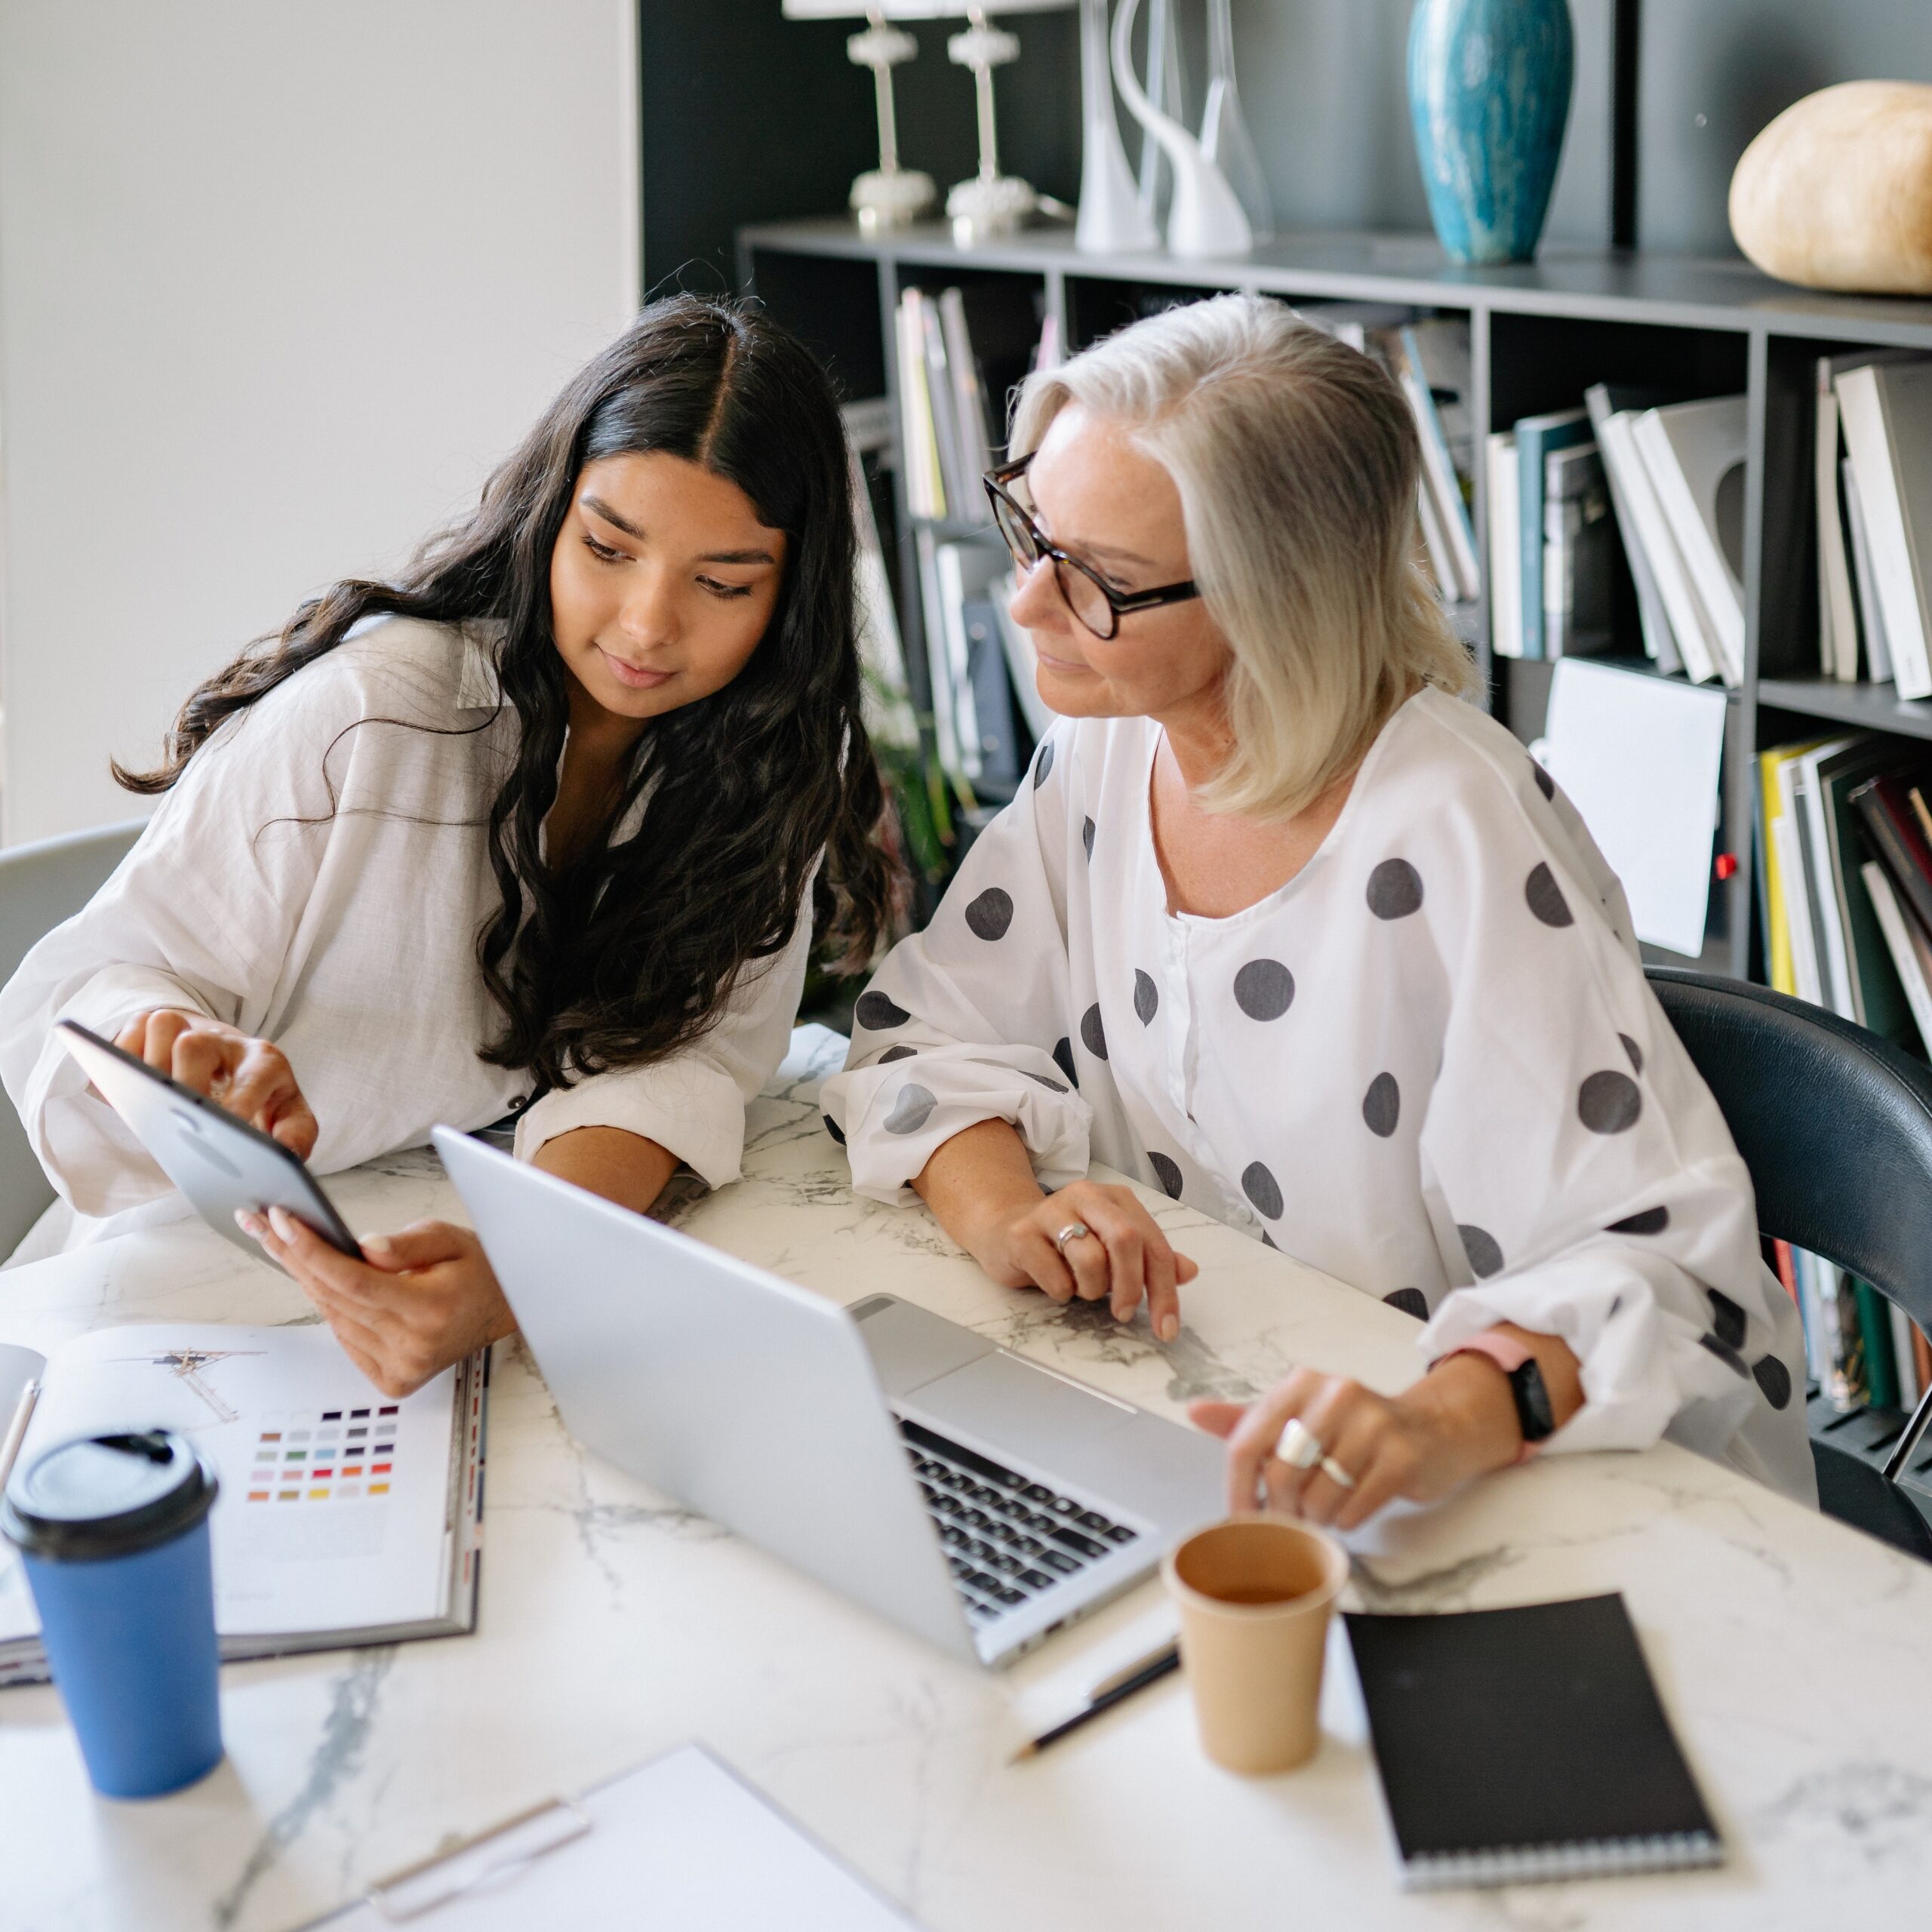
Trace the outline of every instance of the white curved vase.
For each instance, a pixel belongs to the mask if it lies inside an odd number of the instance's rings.
[[[1247,217],[1227,179],[1204,152],[1200,143],[1186,128],[1155,107],[1136,75],[1131,60],[1131,38],[1140,0],[1123,0],[1114,23],[1112,50],[1115,78],[1126,105],[1150,138],[1159,142],[1174,170],[1174,185],[1168,231],[1168,248],[1176,256],[1194,258],[1245,254],[1253,247],[1254,233]]]
[[[1271,239],[1274,226],[1272,202],[1260,158],[1245,122],[1238,96],[1234,62],[1231,0],[1209,0],[1210,80],[1201,131],[1203,153],[1226,176],[1248,218],[1254,242]]]
[[[1141,205],[1136,182],[1128,164],[1117,122],[1108,49],[1108,0],[1081,0],[1081,64],[1083,97],[1083,150],[1081,188],[1075,237],[1077,248],[1091,253],[1152,250],[1160,246],[1158,226]]]

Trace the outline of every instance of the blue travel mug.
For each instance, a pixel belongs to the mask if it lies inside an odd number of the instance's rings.
[[[196,1781],[223,1757],[208,1515],[217,1494],[217,1481],[183,1436],[159,1429],[83,1438],[46,1451],[14,1474],[0,1506],[0,1531],[20,1549],[42,1625],[45,1651],[95,1789],[110,1798],[155,1797]]]

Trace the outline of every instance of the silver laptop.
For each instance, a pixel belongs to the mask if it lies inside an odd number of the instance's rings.
[[[958,1655],[1001,1665],[1145,1577],[1178,1537],[1223,1512],[1223,1444],[998,1348],[969,1330],[888,1294],[847,1308],[535,1170],[451,1129],[437,1128],[434,1140],[568,1426],[590,1449],[892,1621]]]

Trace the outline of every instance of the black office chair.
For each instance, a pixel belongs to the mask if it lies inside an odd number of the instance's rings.
[[[1712,1090],[1752,1177],[1761,1231],[1826,1259],[1866,1282],[1932,1334],[1932,1069],[1869,1031],[1817,1007],[1752,984],[1681,970],[1651,968],[1647,975],[1690,1057]],[[1824,1512],[1932,1562],[1932,1528],[1899,1484],[1932,1417],[1932,1391],[1911,1416],[1875,1408],[1826,1421],[1811,1442]]]

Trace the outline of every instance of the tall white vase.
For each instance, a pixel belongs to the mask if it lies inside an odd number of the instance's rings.
[[[1121,140],[1115,110],[1108,46],[1108,0],[1081,0],[1081,66],[1083,98],[1083,155],[1081,193],[1075,238],[1078,249],[1103,252],[1155,249],[1161,242],[1158,224],[1141,205]]]
[[[1177,0],[1148,0],[1145,91],[1158,111],[1177,122],[1186,122],[1186,92],[1176,13]],[[1139,167],[1139,195],[1141,206],[1158,224],[1165,217],[1171,205],[1173,171],[1160,144],[1152,138],[1143,140]]]
[[[1262,165],[1243,114],[1237,89],[1233,51],[1231,0],[1208,0],[1210,78],[1201,137],[1204,153],[1225,175],[1247,217],[1255,242],[1271,238],[1274,226],[1272,202]]]
[[[1157,109],[1135,74],[1131,60],[1132,32],[1140,0],[1123,0],[1114,23],[1112,50],[1115,78],[1128,107],[1150,137],[1159,143],[1174,171],[1174,188],[1168,232],[1168,249],[1177,256],[1194,258],[1244,254],[1253,246],[1254,230],[1226,177],[1204,155],[1201,144],[1183,125]]]

